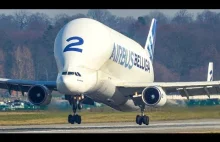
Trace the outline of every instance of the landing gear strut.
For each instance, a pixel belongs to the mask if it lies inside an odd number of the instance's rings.
[[[76,96],[72,97],[74,96],[69,96],[65,95],[66,100],[68,100],[70,104],[71,106],[72,104],[73,115],[70,114],[68,117],[68,122],[72,124],[77,123],[77,124],[81,124],[81,116],[76,113],[77,109],[80,110],[82,109],[81,99],[82,101],[83,97],[81,96]]]
[[[136,122],[137,124],[142,125],[142,123],[146,125],[149,125],[149,117],[145,115],[144,114],[145,106],[141,106],[141,115],[137,115],[136,118]]]

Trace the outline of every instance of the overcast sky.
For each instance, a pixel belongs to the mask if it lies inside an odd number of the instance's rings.
[[[53,17],[58,14],[62,14],[64,13],[68,15],[74,15],[79,13],[86,14],[88,11],[88,9],[53,9],[29,9],[25,11],[27,11],[33,13],[39,12],[41,13],[45,13],[51,17]],[[130,16],[134,16],[132,17],[136,18],[140,16],[146,15],[151,11],[155,11],[155,9],[108,9],[112,14],[123,17]],[[177,12],[181,9],[171,9],[173,10],[167,9],[158,9],[156,10],[160,11],[169,16],[174,16],[176,12]],[[2,9],[1,11],[0,9],[0,14],[7,14],[5,15],[16,13],[14,12],[19,11],[19,9],[12,9],[8,10],[6,9]],[[191,12],[189,13],[198,14],[196,13],[201,12],[205,9],[197,9],[195,10],[191,9],[187,11]],[[210,11],[220,12],[220,9],[213,9]]]

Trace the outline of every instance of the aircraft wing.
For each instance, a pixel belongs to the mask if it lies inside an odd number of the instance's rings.
[[[56,86],[56,81],[40,81],[24,80],[14,79],[0,78],[0,89],[8,89],[9,93],[12,90],[17,91],[21,91],[23,95],[23,92],[27,92],[31,86],[32,87],[34,85],[43,85],[47,87],[49,89],[53,91],[57,91]]]
[[[156,86],[160,87],[168,94],[179,92],[179,93],[181,96],[189,98],[189,96],[193,96],[206,95],[210,97],[210,95],[215,94],[220,94],[220,81],[200,81],[196,82],[163,82],[143,83],[128,83],[130,82],[122,83],[124,82],[117,84],[118,89],[127,93],[131,92],[133,94],[128,94],[130,95],[134,95],[136,91],[139,94],[141,94],[144,88],[151,86]]]

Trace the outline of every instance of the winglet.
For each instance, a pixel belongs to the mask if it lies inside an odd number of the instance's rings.
[[[208,69],[207,77],[207,81],[213,81],[213,62],[209,62]]]
[[[155,18],[153,18],[151,24],[147,39],[145,45],[144,49],[147,50],[150,56],[151,61],[153,61],[153,57],[155,44],[156,36],[156,24],[157,22]]]

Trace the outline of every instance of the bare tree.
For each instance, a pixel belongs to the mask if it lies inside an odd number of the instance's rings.
[[[111,14],[108,10],[96,9],[91,9],[93,10],[89,10],[87,14],[87,17],[91,18],[103,23],[104,24],[109,26],[112,27],[114,22],[116,21],[114,20],[117,20],[116,16]]]
[[[149,16],[152,20],[152,18],[156,18],[158,22],[158,24],[167,24],[169,21],[168,17],[163,14],[162,12],[158,11],[154,11],[150,12]]]
[[[17,27],[15,20],[14,22],[14,17],[11,15],[7,15],[7,16],[3,14],[1,14],[0,17],[0,30],[5,30],[3,31],[7,30],[7,32],[10,31],[17,30],[17,28],[16,25]]]
[[[180,10],[179,13],[178,11],[172,20],[172,22],[179,24],[186,24],[194,22],[193,21],[193,14],[189,13],[187,10],[183,9],[184,10]]]
[[[37,30],[44,31],[51,23],[51,18],[45,14],[41,13],[36,13],[34,14],[33,14],[29,16],[28,15],[27,25],[27,29],[33,30]]]
[[[34,70],[32,56],[30,51],[27,47],[23,46],[17,46],[15,49],[14,53],[15,59],[13,70],[13,74],[16,78],[23,79],[34,79]]]
[[[26,11],[22,10],[15,12],[14,19],[18,25],[18,26],[20,30],[24,30],[27,25],[28,21],[28,13]]]

